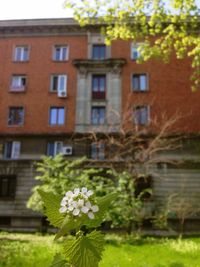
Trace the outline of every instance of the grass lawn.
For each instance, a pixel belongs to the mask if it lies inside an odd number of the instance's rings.
[[[116,235],[107,235],[106,238],[107,242],[105,251],[99,267],[200,267],[200,238],[189,238],[180,240],[176,239],[169,239],[165,238],[161,239],[155,238],[147,238],[137,239],[133,237],[128,239],[122,238]],[[28,234],[16,234],[0,233],[0,267],[48,267],[54,255],[62,246],[58,243],[53,242],[54,236],[49,235],[45,236]]]

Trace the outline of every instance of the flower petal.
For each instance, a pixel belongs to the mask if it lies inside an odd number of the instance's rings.
[[[79,195],[80,191],[80,189],[79,188],[75,188],[74,191],[74,195],[77,196]]]
[[[88,215],[88,216],[90,219],[94,219],[94,215],[93,212],[89,212]]]
[[[95,205],[91,207],[91,210],[94,212],[98,212],[99,211],[99,207],[96,205]]]
[[[85,206],[84,205],[81,209],[82,212],[86,214],[89,210],[89,208]]]
[[[84,206],[84,200],[83,199],[79,199],[77,203],[78,207],[80,207]]]
[[[61,207],[59,210],[60,213],[65,213],[67,211],[67,207]]]
[[[88,190],[86,194],[89,198],[92,194],[93,196],[93,191],[92,190],[89,190],[89,192]]]
[[[85,187],[84,186],[81,190],[81,192],[85,194],[87,192],[87,188]]]
[[[91,206],[91,203],[89,201],[85,203],[85,206],[89,208],[90,210]]]
[[[80,210],[78,209],[74,209],[73,211],[73,215],[76,216],[78,216],[80,212]]]

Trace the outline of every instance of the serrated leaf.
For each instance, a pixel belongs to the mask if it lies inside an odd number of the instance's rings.
[[[60,204],[62,197],[61,197],[50,192],[45,192],[41,190],[37,190],[40,195],[44,204],[45,208],[44,214],[46,215],[51,225],[55,226],[60,228],[62,225],[65,217],[64,216],[64,215],[59,212]]]
[[[102,253],[104,249],[104,237],[101,233],[97,231],[94,231],[89,234],[85,236],[83,235],[79,236],[76,240],[72,241],[66,241],[65,245],[64,246],[65,250],[65,254],[70,263],[74,266],[79,267],[98,267],[98,264],[102,257]]]
[[[66,216],[59,231],[58,232],[55,237],[55,241],[56,240],[62,236],[66,235],[67,234],[72,230],[76,228],[78,226],[76,222],[76,219],[72,219],[71,217],[67,216]]]
[[[54,257],[54,258],[50,266],[51,267],[70,267],[70,264],[65,260],[64,260],[60,254],[56,254]]]

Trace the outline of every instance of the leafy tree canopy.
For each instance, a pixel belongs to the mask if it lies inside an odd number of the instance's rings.
[[[191,78],[193,82],[192,89],[194,91],[200,86],[200,53],[199,16],[200,10],[198,6],[198,1],[192,0],[84,0],[80,1],[74,0],[66,0],[66,7],[73,9],[74,15],[74,19],[78,21],[82,27],[88,24],[97,24],[102,25],[102,32],[106,38],[106,43],[109,44],[114,40],[118,39],[138,41],[142,41],[139,48],[141,55],[139,62],[145,61],[154,57],[161,57],[166,63],[170,56],[173,51],[178,59],[182,59],[186,57],[191,58],[191,65],[194,70]]]

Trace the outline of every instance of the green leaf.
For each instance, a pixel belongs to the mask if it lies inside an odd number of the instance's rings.
[[[78,227],[79,225],[78,226],[79,221],[77,224],[77,219],[72,218],[67,215],[64,220],[61,226],[60,231],[59,230],[55,237],[55,241],[56,240],[62,236],[64,236],[70,232],[72,230]]]
[[[45,192],[41,190],[38,190],[38,194],[39,193],[41,197],[45,207],[45,211],[44,213],[47,217],[51,225],[55,226],[60,228],[62,225],[65,217],[64,216],[64,215],[59,212],[60,204],[62,197],[61,197],[50,192]]]
[[[95,212],[95,218],[93,219],[87,220],[85,224],[88,227],[98,227],[103,221],[103,217],[104,219],[105,214],[108,210],[112,201],[114,201],[117,197],[117,193],[112,193],[100,198],[98,198],[97,202],[98,208],[99,206],[99,210],[96,214]]]
[[[56,254],[54,257],[54,258],[50,266],[51,267],[70,267],[70,264],[65,260],[63,260],[61,255],[60,254]]]
[[[97,231],[94,231],[89,234],[85,236],[83,235],[79,236],[76,240],[72,241],[67,241],[64,246],[65,248],[65,254],[69,261],[73,266],[80,267],[98,267],[98,264],[102,257],[102,253],[104,249],[104,237],[101,233]]]

